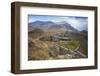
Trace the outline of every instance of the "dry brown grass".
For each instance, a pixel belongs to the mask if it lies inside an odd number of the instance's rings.
[[[49,57],[48,48],[46,44],[40,41],[38,41],[34,42],[35,46],[34,44],[31,48],[27,49],[29,50],[29,60],[44,60],[49,59]]]

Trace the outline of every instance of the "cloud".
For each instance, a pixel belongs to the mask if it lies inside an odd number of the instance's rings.
[[[72,26],[78,30],[80,31],[84,30],[88,30],[88,18],[86,17],[65,17],[67,23],[71,24],[71,26]]]

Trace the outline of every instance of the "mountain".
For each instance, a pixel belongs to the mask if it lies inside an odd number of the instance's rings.
[[[71,26],[72,25],[64,21],[60,22],[58,24],[63,26],[64,27],[68,30],[70,30],[74,32],[78,32],[78,30]]]
[[[53,22],[49,21],[36,21],[28,24],[30,25],[28,26],[32,26],[33,28],[37,28],[46,29],[50,27],[50,26],[57,25]]]
[[[34,29],[37,28],[44,29],[48,29],[52,30],[53,29],[57,30],[60,29],[69,30],[75,32],[79,31],[70,25],[72,24],[70,24],[66,22],[60,22],[58,23],[50,21],[34,21],[36,22],[32,22],[28,24],[29,26],[29,28],[27,29],[32,30],[30,28]]]
[[[83,33],[87,33],[87,31],[85,30],[83,30],[79,32]]]
[[[80,31],[80,33],[87,37],[88,32],[89,31],[84,30]]]

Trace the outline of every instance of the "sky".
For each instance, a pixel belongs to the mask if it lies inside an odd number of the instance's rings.
[[[69,16],[57,16],[43,15],[30,15],[29,14],[28,19],[29,24],[30,22],[41,21],[46,21],[59,22],[66,22],[70,24],[71,24],[71,26],[80,31],[84,30],[88,30],[88,17],[83,17]]]

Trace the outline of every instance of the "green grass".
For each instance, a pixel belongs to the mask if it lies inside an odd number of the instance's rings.
[[[62,45],[60,46],[62,46],[69,49],[74,49],[78,47],[79,45],[79,41],[73,40],[71,41],[69,41],[65,43]]]

